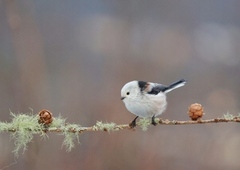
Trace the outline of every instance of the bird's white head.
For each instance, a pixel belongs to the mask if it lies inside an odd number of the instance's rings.
[[[138,86],[138,81],[132,81],[130,82],[129,82],[123,86],[123,88],[121,90],[121,100],[125,103],[127,101],[131,101],[135,100],[138,95],[140,94],[140,90]]]

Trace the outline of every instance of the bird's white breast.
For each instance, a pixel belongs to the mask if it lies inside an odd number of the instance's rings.
[[[146,94],[146,95],[136,98],[133,100],[124,101],[126,107],[129,111],[137,116],[142,117],[148,117],[157,116],[161,114],[165,111],[167,104],[166,99],[166,95],[162,93],[158,93],[160,94],[154,95]]]

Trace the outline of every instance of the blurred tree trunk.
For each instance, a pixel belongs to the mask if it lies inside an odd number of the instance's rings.
[[[39,30],[38,29],[37,24],[34,18],[34,5],[32,0],[23,0],[19,1],[15,0],[5,0],[6,12],[7,19],[11,35],[12,35],[12,43],[14,47],[17,65],[18,74],[19,80],[18,91],[20,91],[20,94],[18,94],[18,109],[25,109],[29,107],[37,108],[32,104],[44,105],[46,94],[46,66],[44,54],[43,46]]]
[[[30,107],[36,108],[43,107],[46,103],[47,86],[46,85],[46,66],[44,54],[43,46],[40,33],[38,29],[37,24],[34,18],[34,4],[32,0],[23,0],[19,1],[15,0],[5,0],[4,3],[6,11],[6,15],[10,32],[12,37],[12,43],[14,47],[17,66],[18,73],[16,72],[18,79],[14,81],[18,83],[16,92],[19,92],[16,97],[17,105],[17,109],[24,110]],[[37,140],[29,145],[29,150],[26,154],[24,158],[24,162],[23,167],[19,168],[28,169],[35,169],[38,152],[39,148]]]

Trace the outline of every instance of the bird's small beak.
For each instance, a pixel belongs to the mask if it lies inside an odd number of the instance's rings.
[[[126,97],[121,97],[121,100],[124,100],[125,98]]]

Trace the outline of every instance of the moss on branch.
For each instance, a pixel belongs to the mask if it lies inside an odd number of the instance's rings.
[[[126,129],[127,130],[135,130],[130,127],[129,124],[117,124],[112,122],[110,123],[104,123],[98,120],[94,126],[84,127],[78,124],[74,124],[66,123],[66,119],[59,115],[58,117],[54,117],[50,124],[39,123],[39,115],[34,114],[32,110],[30,113],[24,114],[18,114],[10,113],[12,120],[11,122],[0,122],[0,132],[11,132],[10,136],[14,143],[15,147],[13,151],[14,155],[17,156],[20,150],[26,151],[28,143],[32,141],[33,135],[38,134],[44,138],[48,137],[47,133],[59,133],[64,136],[62,146],[66,148],[67,151],[71,151],[74,147],[76,143],[80,143],[79,139],[81,134],[85,132],[95,132],[99,131],[108,132],[112,132]],[[240,123],[240,115],[235,116],[228,113],[219,118],[205,120],[199,119],[195,121],[192,120],[184,121],[173,120],[171,121],[167,119],[166,120],[155,118],[155,122],[159,125],[178,125],[201,124],[212,123],[233,122]],[[137,122],[137,126],[139,126],[145,132],[151,124],[151,120],[147,118],[141,119]]]

